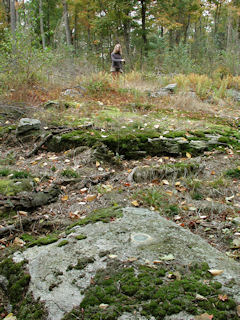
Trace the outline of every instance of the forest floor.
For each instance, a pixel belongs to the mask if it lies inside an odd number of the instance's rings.
[[[211,245],[238,261],[240,257],[240,144],[238,121],[240,114],[239,104],[229,99],[218,99],[218,101],[202,100],[191,92],[178,92],[154,98],[148,95],[156,88],[146,88],[149,84],[122,82],[118,89],[89,90],[73,97],[61,94],[61,90],[48,91],[35,106],[6,100],[1,102],[0,119],[1,123],[0,180],[0,253],[1,260],[12,252],[28,245],[29,241],[53,233],[59,235],[72,223],[85,218],[94,210],[113,206],[126,207],[132,206],[148,208],[207,240]],[[194,150],[189,149],[175,152],[162,151],[157,154],[139,149],[133,157],[123,150],[131,150],[136,140],[128,138],[136,135],[145,135],[145,142],[150,131],[152,138],[159,136],[174,139],[178,138],[187,139],[195,134],[205,141],[205,135],[219,135],[224,138],[217,147]],[[60,195],[49,203],[36,207],[21,203],[21,196],[30,196],[42,191],[46,193],[57,185]],[[20,118],[33,118],[41,121],[41,136],[37,133],[33,137],[16,135],[16,131]],[[55,130],[60,130],[58,135],[64,135],[64,147],[61,143],[56,148],[47,142],[36,150],[36,154],[28,155],[40,143],[42,138]],[[99,136],[101,143],[109,138],[112,133],[115,137],[114,146],[106,143],[108,148],[99,151],[97,144]],[[73,143],[74,131],[79,137],[79,130],[85,135],[78,144]],[[143,173],[134,180],[137,167]],[[185,169],[178,174],[179,163]],[[188,170],[192,165],[196,165],[198,170]],[[174,169],[168,174],[168,168]],[[25,185],[26,189],[18,187]],[[2,319],[7,314],[2,313]]]

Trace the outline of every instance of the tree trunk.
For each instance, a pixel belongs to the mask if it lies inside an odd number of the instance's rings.
[[[16,30],[16,15],[15,4],[15,0],[10,0],[10,9],[11,25],[11,30],[14,41],[15,40]]]
[[[67,1],[65,0],[63,0],[64,15],[65,25],[66,37],[67,45],[70,46],[72,42],[71,41],[71,34],[69,21],[69,17]]]
[[[184,32],[184,42],[186,45],[187,40],[187,36],[188,30],[190,23],[190,14],[188,17],[187,24],[185,25]]]
[[[39,9],[40,25],[40,29],[42,41],[42,46],[44,50],[46,46],[45,37],[44,29],[43,16],[42,1],[42,0],[39,0]]]
[[[146,13],[147,9],[146,0],[141,0],[141,13],[142,29],[142,38],[144,47],[144,51],[147,56],[148,47],[147,49],[147,40],[146,23]]]

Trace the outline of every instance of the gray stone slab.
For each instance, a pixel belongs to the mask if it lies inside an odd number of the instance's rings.
[[[44,301],[49,313],[48,320],[61,320],[64,314],[80,304],[83,298],[82,290],[86,289],[99,268],[106,268],[106,257],[99,257],[99,253],[107,249],[110,253],[109,258],[125,261],[134,256],[140,264],[151,263],[155,260],[160,260],[165,256],[172,256],[176,264],[185,265],[194,262],[207,262],[212,269],[223,269],[223,273],[215,278],[222,283],[226,292],[233,294],[236,301],[240,304],[240,265],[208,244],[205,240],[185,229],[162,217],[157,213],[145,209],[131,208],[126,208],[122,218],[107,224],[100,222],[81,227],[77,225],[67,238],[69,243],[62,247],[58,247],[56,242],[47,246],[28,248],[20,257],[28,260],[28,265],[31,278],[30,289],[33,293],[34,297]],[[67,270],[69,266],[77,264],[78,258],[93,257],[95,261],[89,264],[82,270]],[[78,233],[87,235],[86,239],[78,241],[74,238]],[[19,261],[19,253],[15,258]],[[56,285],[50,290],[53,284]]]

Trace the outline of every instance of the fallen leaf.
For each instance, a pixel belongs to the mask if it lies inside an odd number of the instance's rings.
[[[21,247],[22,247],[26,244],[23,240],[18,237],[15,238],[13,243],[18,246]]]
[[[173,192],[169,190],[168,189],[165,193],[170,196],[174,195],[173,194]]]
[[[190,153],[188,152],[186,152],[186,157],[190,159],[192,157]]]
[[[91,202],[97,198],[97,195],[96,194],[90,195],[92,194],[88,195],[87,195],[85,199],[87,202]]]
[[[40,183],[40,180],[37,176],[36,178],[35,176],[34,181],[38,183],[39,181]]]
[[[237,309],[237,314],[239,318],[240,316],[240,305],[238,305],[236,309]]]
[[[224,295],[219,294],[218,297],[219,300],[223,301],[227,301],[228,300],[228,296],[226,294]]]
[[[109,254],[108,257],[111,259],[115,259],[119,256],[113,254]]]
[[[17,320],[17,318],[12,314],[14,313],[11,313],[7,315],[3,320]]]
[[[100,167],[100,162],[98,161],[96,161],[96,166],[97,168]]]
[[[196,294],[196,300],[202,301],[206,301],[207,299],[207,298],[199,294]]]
[[[169,184],[168,180],[162,180],[162,184],[165,185],[169,185]]]
[[[227,202],[231,202],[233,200],[234,196],[235,195],[233,195],[229,197],[225,197],[225,199]]]
[[[221,274],[225,271],[221,270],[215,269],[209,269],[211,270],[207,270],[214,276],[216,276]]]
[[[28,216],[28,212],[22,211],[18,211],[18,214],[21,216]]]
[[[132,205],[136,207],[139,207],[140,205],[137,200],[135,200],[131,202]]]
[[[206,200],[209,201],[213,201],[213,199],[209,197],[207,197]]]
[[[127,261],[129,262],[133,262],[138,260],[138,258],[134,257],[130,257],[130,259],[129,257]]]
[[[80,217],[79,212],[77,211],[75,212],[69,212],[69,215],[70,219],[74,219],[72,220],[76,219],[79,219]]]
[[[233,247],[233,248],[238,249],[240,248],[240,239],[234,239],[232,243]]]
[[[62,202],[67,201],[69,197],[67,196],[69,195],[64,195],[61,199]]]
[[[171,254],[163,256],[159,259],[166,261],[170,261],[175,259],[175,257]]]
[[[82,188],[81,190],[80,188],[80,193],[83,194],[87,192],[89,190],[86,188]]]
[[[196,316],[195,315],[194,320],[212,320],[213,319],[213,315],[210,315],[206,313],[203,314],[198,316]]]

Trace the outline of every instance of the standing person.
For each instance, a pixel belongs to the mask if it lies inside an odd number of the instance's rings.
[[[123,72],[122,67],[122,62],[126,62],[124,61],[126,60],[122,59],[122,49],[120,44],[116,44],[112,53],[111,52],[111,57],[112,63],[111,70],[110,70],[112,73],[114,78],[119,76],[119,74]]]

